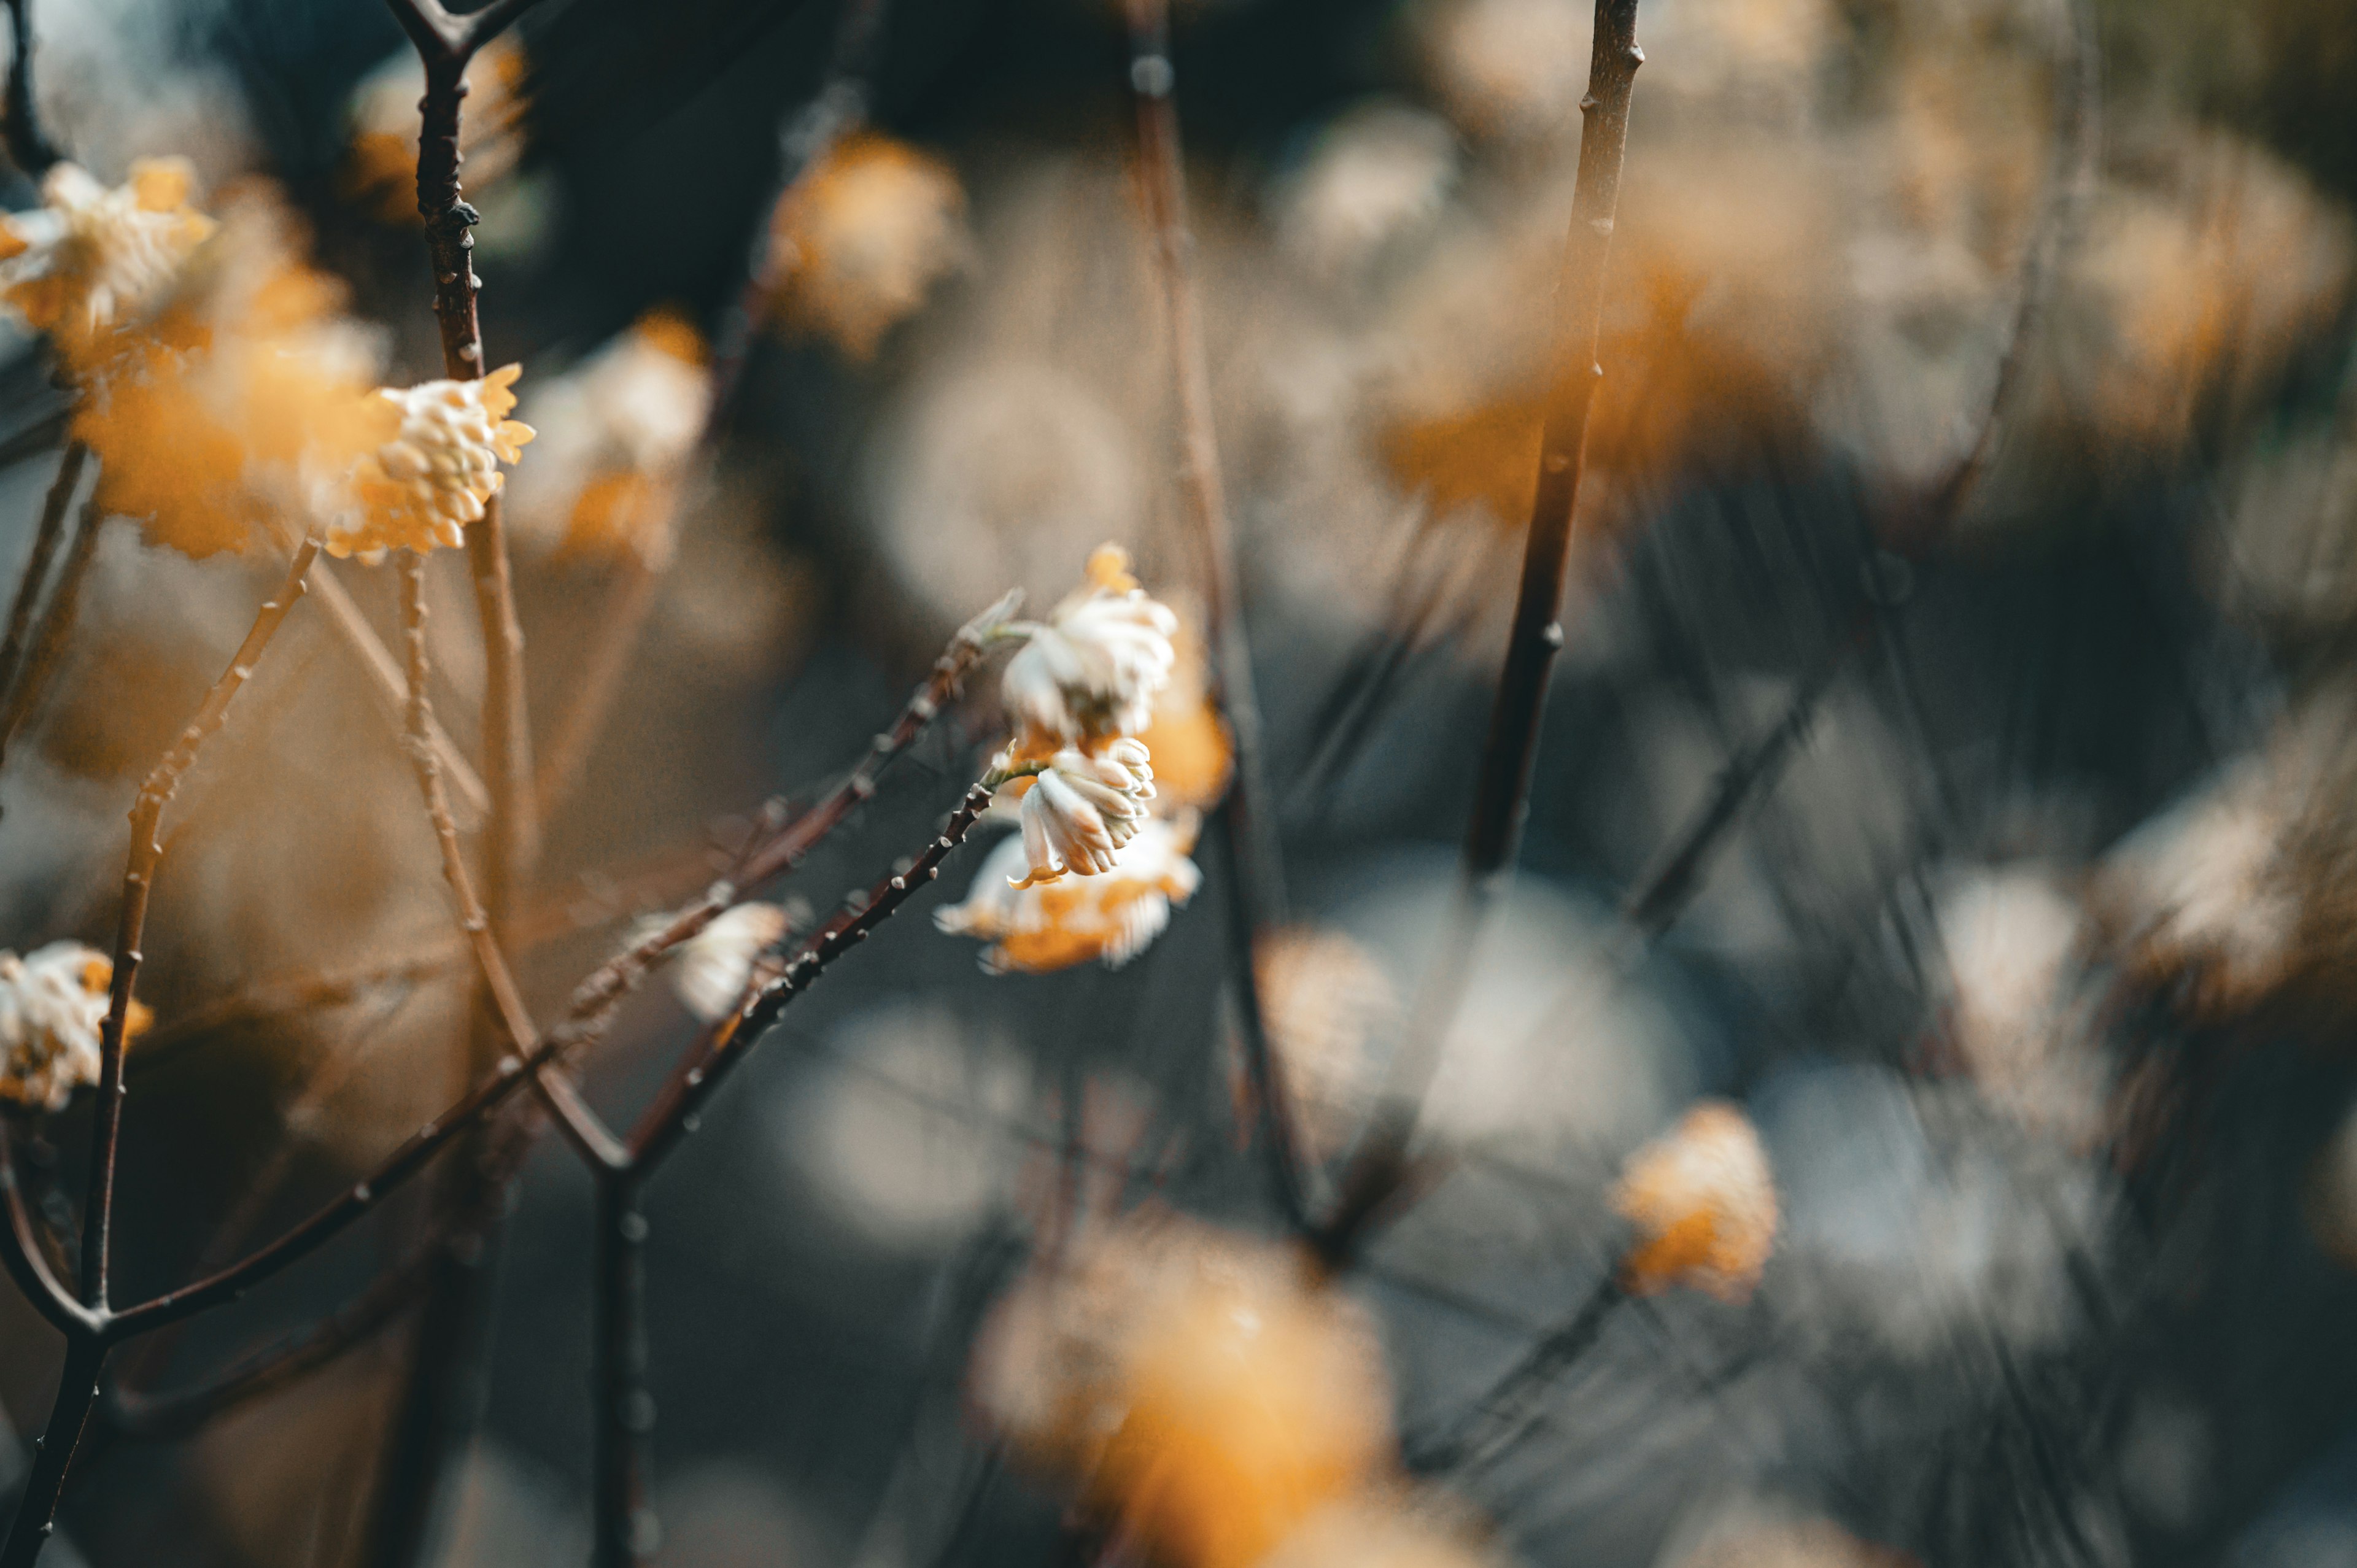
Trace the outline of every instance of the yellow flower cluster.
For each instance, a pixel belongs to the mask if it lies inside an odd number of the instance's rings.
[[[855,360],[871,359],[888,329],[916,311],[937,283],[963,263],[971,247],[964,226],[964,197],[955,175],[946,165],[888,138],[868,134],[845,140],[788,191],[772,214],[770,272],[774,282],[776,308],[788,324],[828,337]]]
[[[1628,1162],[1611,1195],[1612,1207],[1637,1230],[1636,1244],[1622,1257],[1621,1276],[1625,1287],[1641,1295],[1687,1284],[1728,1302],[1743,1302],[1756,1285],[1773,1249],[1780,1216],[1771,1174],[1757,1133],[1740,1111],[1723,1101],[1707,1101],[1692,1109],[1669,1133],[1641,1149]]]
[[[194,173],[185,159],[169,158],[135,161],[124,186],[109,188],[75,164],[59,163],[43,178],[40,208],[0,217],[0,297],[35,330],[49,336],[71,369],[85,372],[105,359],[116,331],[132,325],[170,290],[182,263],[215,231],[215,222],[188,205]]]

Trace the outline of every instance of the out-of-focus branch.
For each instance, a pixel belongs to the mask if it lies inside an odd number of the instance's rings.
[[[158,832],[162,813],[207,741],[224,725],[231,707],[285,618],[306,591],[306,579],[319,551],[316,536],[297,545],[279,590],[261,606],[245,639],[173,747],[145,780],[131,814],[130,847],[114,949],[110,1005],[101,1039],[102,1061],[82,1243],[81,1286],[85,1304],[101,1312],[107,1307],[109,1253],[115,1166],[124,1090],[123,1073],[124,1040],[142,952],[145,923],[154,876],[163,853]]]
[[[1609,1271],[1581,1305],[1558,1326],[1544,1336],[1457,1421],[1429,1441],[1408,1443],[1405,1457],[1411,1472],[1428,1476],[1469,1463],[1479,1464],[1498,1452],[1526,1425],[1538,1395],[1596,1343],[1612,1308],[1627,1297],[1616,1273]]]
[[[164,1393],[144,1393],[117,1387],[107,1390],[101,1402],[102,1419],[120,1435],[141,1440],[171,1440],[190,1435],[216,1416],[292,1384],[368,1341],[416,1301],[429,1277],[438,1240],[370,1283],[343,1307],[259,1350],[199,1383]]]
[[[406,723],[406,694],[400,666],[329,566],[316,569],[311,587],[338,638],[355,657],[367,678],[371,694],[397,736]],[[463,826],[485,817],[490,801],[482,781],[438,721],[430,721],[430,736],[445,779],[464,810]]]
[[[5,693],[16,679],[40,595],[64,532],[65,522],[90,450],[79,441],[67,445],[59,470],[46,496],[33,545],[9,613],[5,639],[0,639],[0,693]]]
[[[1523,828],[1553,663],[1566,639],[1559,619],[1570,555],[1591,410],[1602,370],[1597,360],[1607,267],[1615,221],[1635,73],[1644,58],[1634,36],[1638,0],[1597,0],[1588,90],[1581,103],[1584,124],[1537,484],[1514,614],[1479,769],[1474,811],[1464,845],[1458,893],[1390,1076],[1386,1098],[1345,1173],[1340,1197],[1318,1246],[1329,1264],[1344,1262],[1405,1175],[1423,1099],[1467,981],[1479,927],[1512,865]]]
[[[654,1419],[654,1403],[647,1384],[648,1350],[645,1318],[643,1248],[648,1232],[640,1201],[641,1181],[634,1173],[616,1173],[597,1181],[596,1278],[597,1283],[595,1361],[592,1388],[595,1413],[595,1483],[594,1568],[632,1568],[644,1560],[658,1538],[657,1521],[646,1500],[647,1447]]]
[[[1153,237],[1177,397],[1181,483],[1205,611],[1213,693],[1233,736],[1234,766],[1218,839],[1232,889],[1228,919],[1229,961],[1245,1058],[1268,1147],[1271,1177],[1280,1211],[1298,1229],[1310,1221],[1300,1138],[1266,1025],[1257,975],[1254,938],[1286,918],[1282,865],[1266,782],[1261,724],[1214,425],[1203,330],[1193,275],[1167,0],[1129,0],[1132,83],[1139,137],[1141,181]]]
[[[0,112],[0,136],[4,136],[11,157],[29,178],[38,181],[62,156],[40,125],[32,70],[33,43],[30,12],[31,0],[7,0],[14,51],[5,98],[5,110]]]
[[[104,516],[94,497],[83,503],[76,535],[32,638],[30,649],[21,671],[0,708],[0,763],[4,763],[7,746],[37,706],[60,662],[79,614],[81,595],[95,556]]]

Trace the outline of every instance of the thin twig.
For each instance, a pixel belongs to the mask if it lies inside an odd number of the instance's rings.
[[[312,589],[339,640],[354,655],[368,681],[371,695],[397,736],[406,724],[406,691],[400,666],[328,564],[315,570]],[[482,781],[438,721],[430,721],[430,734],[445,779],[464,809],[462,827],[479,821],[490,812],[490,798]]]
[[[992,790],[979,782],[971,788],[937,835],[918,855],[860,896],[806,944],[800,955],[762,985],[726,1020],[706,1052],[682,1063],[663,1085],[628,1141],[633,1159],[642,1171],[660,1165],[694,1128],[699,1109],[788,1004],[811,986],[835,959],[859,942],[938,874],[942,864],[989,806]]]
[[[1597,0],[1588,90],[1580,105],[1585,124],[1564,270],[1555,349],[1536,489],[1514,614],[1479,770],[1474,810],[1464,845],[1458,895],[1393,1069],[1384,1104],[1351,1162],[1319,1250],[1330,1264],[1345,1258],[1402,1179],[1428,1082],[1469,972],[1472,945],[1483,917],[1511,871],[1523,823],[1554,660],[1566,639],[1559,619],[1570,555],[1591,410],[1602,370],[1597,362],[1606,272],[1615,220],[1635,72],[1644,59],[1635,38],[1637,0]]]
[[[1302,1141],[1290,1105],[1290,1091],[1267,1029],[1255,959],[1255,937],[1286,918],[1282,865],[1266,782],[1260,713],[1245,630],[1214,423],[1203,330],[1194,282],[1167,0],[1130,0],[1131,78],[1139,138],[1141,178],[1152,231],[1177,395],[1181,481],[1204,606],[1212,692],[1233,736],[1234,763],[1218,839],[1232,887],[1228,922],[1229,964],[1246,1062],[1268,1147],[1271,1178],[1280,1210],[1296,1228],[1306,1229],[1309,1219]]]
[[[110,1239],[117,1147],[124,1090],[123,1073],[124,1037],[142,953],[145,918],[154,878],[164,851],[157,836],[163,812],[208,740],[218,731],[285,617],[306,592],[307,575],[320,548],[314,536],[297,545],[278,591],[261,606],[242,643],[177,742],[144,782],[131,813],[130,847],[114,949],[110,1005],[101,1041],[102,1060],[82,1242],[81,1282],[84,1304],[102,1312],[107,1308]]]
[[[29,0],[8,0],[14,52],[0,124],[10,156],[28,177],[38,182],[61,156],[40,125],[32,74],[33,42]]]
[[[70,442],[65,449],[59,470],[48,492],[34,542],[11,608],[4,641],[0,639],[0,693],[5,693],[15,681],[23,660],[26,644],[38,600],[58,548],[63,540],[65,522],[90,450],[81,442]]]
[[[344,1306],[194,1385],[163,1393],[144,1393],[119,1388],[108,1389],[102,1404],[102,1418],[124,1436],[152,1442],[189,1436],[218,1415],[292,1384],[369,1340],[416,1301],[430,1276],[438,1238],[404,1262],[375,1279]]]
[[[597,1348],[592,1387],[595,1413],[595,1568],[636,1568],[657,1540],[656,1521],[646,1497],[647,1447],[654,1419],[654,1402],[648,1389],[643,1249],[648,1231],[640,1201],[641,1182],[635,1174],[619,1172],[597,1182]]]
[[[1468,1463],[1480,1463],[1501,1449],[1526,1423],[1538,1395],[1595,1344],[1612,1308],[1627,1298],[1616,1273],[1609,1270],[1579,1308],[1558,1326],[1537,1340],[1524,1356],[1439,1435],[1427,1441],[1407,1444],[1405,1458],[1410,1471],[1428,1476]]]

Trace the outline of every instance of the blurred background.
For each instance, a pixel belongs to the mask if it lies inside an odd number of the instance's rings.
[[[1486,932],[1426,1114],[1448,1157],[1345,1284],[1373,1316],[1411,1431],[1460,1407],[1613,1265],[1607,1185],[1628,1155],[1701,1095],[1740,1102],[1774,1172],[1783,1228],[1747,1305],[1669,1295],[1620,1311],[1501,1459],[1449,1484],[1534,1565],[2357,1565],[2357,17],[2336,0],[1648,0],[1567,629],[1521,873]],[[1096,543],[1121,542],[1150,589],[1192,615],[1159,296],[1137,197],[1122,19],[1107,0],[548,0],[475,69],[468,193],[490,363],[524,365],[520,416],[542,427],[511,487],[532,703],[544,757],[619,623],[643,626],[551,819],[524,967],[552,1008],[640,914],[691,897],[768,796],[808,800],[856,758],[955,628],[1008,585],[1050,606]],[[1261,957],[1274,1026],[1316,1152],[1339,1157],[1372,1105],[1453,875],[1532,485],[1585,82],[1587,9],[1575,0],[1193,0],[1174,19],[1198,270],[1294,924]],[[1264,1179],[1242,1146],[1215,856],[1204,886],[1142,958],[1118,970],[991,977],[926,912],[963,895],[977,854],[797,1004],[651,1194],[649,1271],[661,1562],[889,1568],[1060,1561],[1062,1498],[996,1461],[966,1382],[977,1324],[1077,1197],[1097,1213],[1154,1200],[1269,1231]],[[374,1163],[458,1085],[466,988],[405,763],[358,667],[300,616],[186,792],[145,944],[158,1035],[134,1055],[118,1225],[123,1289],[145,1294]],[[194,162],[204,206],[263,205],[345,289],[396,383],[438,370],[422,240],[408,199],[419,88],[378,0],[35,0],[46,123],[110,183],[155,154]],[[64,936],[104,943],[121,874],[124,813],[278,568],[231,552],[195,559],[126,525],[109,530],[73,641],[0,775],[0,898],[17,950]],[[58,1561],[254,1565],[358,1563],[407,1326],[193,1436],[95,1454],[69,1497]],[[578,1563],[587,1552],[590,1187],[554,1142],[526,1167],[493,1268],[479,1423],[434,1549],[452,1567]],[[930,832],[997,740],[991,682],[936,728],[783,892],[816,915]],[[146,1374],[164,1387],[345,1300],[416,1234],[414,1203],[205,1321]],[[587,1071],[592,1100],[625,1115],[693,1034],[681,1004],[650,985]],[[483,670],[457,562],[436,561],[441,708],[470,752]],[[37,1425],[54,1337],[12,1292],[0,1301],[0,1406]],[[0,560],[27,550],[54,458],[17,444],[0,476]],[[0,435],[40,426],[61,405],[29,338],[0,368]],[[690,453],[739,311],[754,317],[712,461]],[[1732,828],[1690,878],[1663,877],[1693,822],[1737,777]],[[289,1005],[286,977],[362,973],[333,1006]],[[390,634],[387,574],[346,569],[360,610]],[[30,1157],[74,1171],[73,1116],[44,1128]]]

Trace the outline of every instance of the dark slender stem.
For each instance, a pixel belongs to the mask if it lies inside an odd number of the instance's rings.
[[[1560,1326],[1538,1340],[1523,1358],[1443,1434],[1427,1443],[1409,1444],[1408,1467],[1416,1474],[1428,1475],[1454,1467],[1462,1463],[1480,1463],[1512,1439],[1529,1421],[1534,1402],[1546,1388],[1596,1343],[1611,1309],[1626,1298],[1615,1273],[1609,1271],[1582,1305]]]
[[[306,580],[319,550],[316,538],[297,546],[278,591],[261,606],[244,639],[177,742],[144,783],[131,814],[130,847],[114,950],[110,1006],[101,1039],[102,1059],[82,1242],[81,1282],[84,1305],[103,1313],[108,1304],[111,1222],[124,1086],[123,1075],[124,1037],[142,953],[145,923],[155,873],[164,853],[157,832],[163,812],[208,740],[218,732],[281,624],[306,590]]]
[[[59,470],[48,492],[31,552],[11,607],[4,640],[0,640],[0,693],[5,693],[15,681],[21,665],[38,598],[65,532],[65,522],[90,450],[79,441],[68,444]]]
[[[645,1319],[643,1247],[647,1233],[638,1176],[618,1172],[597,1182],[597,1350],[594,1375],[597,1498],[594,1562],[596,1568],[636,1568],[653,1545],[657,1523],[646,1496],[647,1448],[654,1420],[654,1402],[647,1386],[648,1348]]]
[[[0,124],[10,156],[27,177],[38,182],[61,156],[41,127],[35,94],[32,68],[33,42],[29,0],[8,0],[14,52]]]
[[[1280,852],[1266,780],[1261,719],[1245,628],[1214,422],[1203,328],[1192,272],[1193,240],[1189,232],[1167,0],[1130,0],[1131,78],[1139,138],[1141,179],[1153,238],[1177,398],[1181,483],[1204,607],[1214,695],[1233,736],[1234,769],[1222,809],[1228,820],[1219,843],[1232,890],[1228,915],[1229,961],[1245,1058],[1268,1145],[1271,1177],[1280,1211],[1298,1229],[1309,1223],[1302,1141],[1266,1024],[1255,964],[1255,937],[1285,919],[1286,900]]]
[[[289,1335],[196,1385],[151,1395],[120,1388],[110,1391],[102,1407],[102,1418],[121,1435],[141,1440],[170,1440],[191,1435],[214,1417],[295,1382],[368,1341],[416,1302],[427,1283],[439,1245],[437,1240],[374,1281],[338,1311]]]
[[[102,1320],[58,1278],[25,1202],[17,1173],[9,1118],[0,1113],[0,1206],[5,1206],[7,1226],[0,1235],[0,1256],[14,1282],[38,1311],[54,1326],[68,1337],[98,1332]]]
[[[44,1433],[36,1442],[32,1466],[4,1542],[0,1544],[0,1568],[32,1568],[55,1528],[55,1516],[72,1455],[79,1444],[95,1399],[106,1352],[105,1343],[93,1336],[70,1335],[57,1394]]]
[[[0,707],[0,763],[4,763],[6,748],[43,696],[60,662],[78,618],[81,595],[95,556],[104,517],[94,497],[82,506],[77,532],[38,625],[21,672]]]
[[[940,866],[989,805],[992,790],[979,782],[971,788],[936,837],[903,868],[886,876],[830,921],[780,973],[759,985],[716,1033],[708,1048],[683,1060],[662,1086],[628,1142],[640,1171],[651,1174],[694,1129],[699,1109],[779,1015],[839,957],[860,941],[938,875]]]
[[[1560,617],[1575,530],[1589,418],[1602,370],[1598,361],[1606,273],[1614,229],[1635,73],[1644,58],[1634,36],[1638,0],[1597,0],[1588,90],[1581,102],[1584,128],[1558,308],[1560,312],[1534,499],[1513,618],[1477,776],[1474,809],[1463,850],[1459,888],[1441,950],[1422,987],[1378,1117],[1353,1156],[1318,1250],[1330,1264],[1343,1260],[1404,1176],[1424,1096],[1467,980],[1476,933],[1501,885],[1510,875],[1524,821],[1554,660],[1566,640]]]

